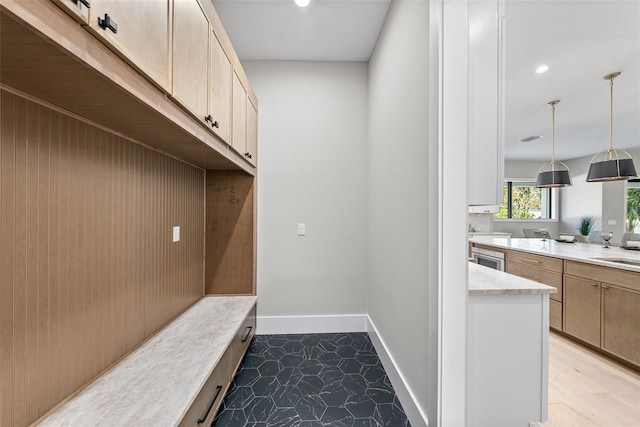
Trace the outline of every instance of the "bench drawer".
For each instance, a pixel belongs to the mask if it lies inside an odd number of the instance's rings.
[[[192,427],[196,426],[208,427],[210,426],[222,402],[231,380],[230,369],[231,355],[228,349],[222,356],[215,368],[184,417],[179,426]]]
[[[242,323],[230,345],[230,349],[232,357],[231,369],[232,368],[231,374],[235,373],[235,371],[240,363],[256,331],[256,306],[254,305]]]

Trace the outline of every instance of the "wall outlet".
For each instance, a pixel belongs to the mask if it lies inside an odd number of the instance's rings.
[[[618,222],[614,219],[610,219],[609,221],[608,219],[608,225],[616,225],[617,223]]]
[[[172,230],[172,242],[179,242],[180,240],[180,226],[174,226]]]
[[[303,223],[298,223],[297,226],[297,235],[300,236],[305,236],[306,234],[306,225]]]

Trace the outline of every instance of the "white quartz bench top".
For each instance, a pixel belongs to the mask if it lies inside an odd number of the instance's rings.
[[[549,294],[557,292],[556,288],[517,276],[473,263],[469,262],[468,285],[469,295],[485,295],[508,294]]]
[[[230,343],[256,300],[255,296],[207,297],[201,299],[190,308],[92,383],[85,389],[44,420],[40,426],[173,426],[179,423]]]

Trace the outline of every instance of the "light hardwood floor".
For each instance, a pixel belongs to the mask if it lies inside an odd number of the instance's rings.
[[[545,423],[545,427],[567,427],[576,426],[583,427],[600,426],[605,427],[640,426],[640,374],[612,362],[594,352],[590,351],[559,335],[550,333],[549,390],[549,420]]]

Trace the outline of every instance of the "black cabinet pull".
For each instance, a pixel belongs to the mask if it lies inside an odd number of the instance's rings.
[[[91,6],[91,0],[74,0],[72,1],[76,4],[78,4],[78,2],[82,3],[85,7],[90,8]]]
[[[246,152],[245,154],[245,158],[246,157],[250,159],[252,158],[252,154],[248,152]]]
[[[219,123],[216,121],[215,120],[212,124],[212,127],[219,128]]]
[[[118,28],[118,24],[117,23],[112,17],[105,13],[104,19],[98,17],[98,23],[101,28],[107,30],[105,29],[110,29],[114,34],[117,33]]]
[[[213,119],[211,115],[207,115],[206,117],[205,115],[205,122],[208,122],[213,123]]]
[[[200,424],[204,423],[208,416],[211,410],[221,391],[223,387],[222,385],[218,385],[216,388],[216,392],[212,400],[204,417],[198,419],[197,423]]]
[[[245,337],[243,338],[241,342],[246,342],[249,337],[253,328],[252,326],[247,326],[246,328],[247,332]]]

